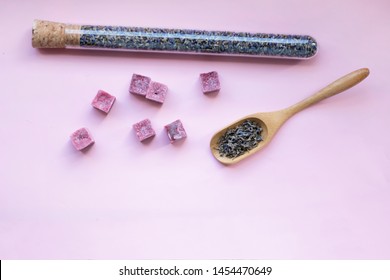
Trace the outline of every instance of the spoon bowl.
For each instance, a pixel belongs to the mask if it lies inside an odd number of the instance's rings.
[[[236,163],[252,155],[262,149],[268,144],[269,144],[281,126],[292,116],[306,108],[322,100],[342,92],[357,84],[366,78],[369,74],[369,69],[363,68],[350,73],[335,81],[313,95],[301,101],[296,104],[282,110],[271,112],[257,113],[246,116],[230,124],[214,134],[210,142],[210,148],[213,155],[219,162],[228,165]],[[262,141],[258,142],[257,146],[251,149],[245,153],[236,157],[228,157],[219,153],[219,140],[225,135],[228,130],[233,129],[243,124],[247,120],[249,120],[257,123],[262,129],[261,135]]]

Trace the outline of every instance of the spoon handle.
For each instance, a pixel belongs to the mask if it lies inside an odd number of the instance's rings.
[[[300,111],[324,99],[328,98],[344,91],[352,87],[360,82],[364,79],[369,75],[369,68],[361,68],[346,75],[342,77],[335,81],[316,93],[309,97],[301,101],[296,104],[289,107],[284,110],[286,114],[290,117]]]

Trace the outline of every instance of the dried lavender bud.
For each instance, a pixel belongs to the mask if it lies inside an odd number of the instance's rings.
[[[297,58],[309,58],[315,55],[317,48],[317,43],[311,36],[305,35],[296,35],[253,33],[221,31],[212,31],[177,29],[151,28],[135,27],[113,26],[104,26],[82,25],[78,30],[72,32],[80,35],[79,47],[86,48],[125,49],[129,50],[192,53],[226,54],[240,56],[263,56]]]
[[[258,146],[258,143],[263,140],[261,134],[263,129],[256,121],[246,120],[241,124],[233,128],[227,130],[224,135],[219,138],[217,151],[218,149],[220,156],[231,158],[235,158],[241,155]]]

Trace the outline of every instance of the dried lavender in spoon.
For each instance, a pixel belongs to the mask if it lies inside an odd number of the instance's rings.
[[[261,134],[263,130],[261,126],[257,122],[250,120],[245,120],[243,123],[233,128],[227,130],[225,134],[220,137],[218,141],[218,150],[220,155],[224,157],[231,158],[235,158],[239,156],[256,147],[257,147],[258,143],[263,140]]]

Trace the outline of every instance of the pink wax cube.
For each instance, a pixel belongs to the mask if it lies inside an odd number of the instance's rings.
[[[186,138],[187,136],[186,132],[181,121],[179,120],[177,120],[165,126],[165,128],[166,130],[171,143],[175,142],[178,140]]]
[[[219,92],[220,88],[220,83],[219,79],[218,74],[216,71],[212,71],[212,72],[205,73],[201,73],[200,76],[203,94],[204,93]]]
[[[76,131],[70,136],[73,146],[78,150],[82,150],[93,144],[95,142],[90,133],[86,128],[81,128]]]
[[[151,83],[151,78],[149,77],[137,74],[133,74],[130,85],[129,92],[133,94],[144,96],[145,96],[149,87],[150,81]]]
[[[102,90],[99,90],[92,102],[92,106],[97,109],[102,111],[108,114],[108,113],[112,107],[114,102],[115,102],[116,98],[108,93]]]
[[[155,132],[151,125],[151,123],[149,119],[145,119],[133,125],[136,135],[139,141],[144,141],[144,140],[149,138],[155,136]]]
[[[168,88],[166,85],[156,82],[152,81],[150,84],[145,97],[150,100],[160,103],[163,103],[165,100],[167,94]]]

